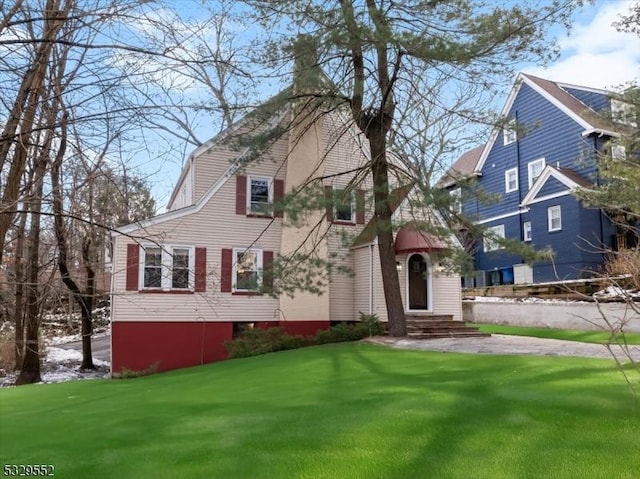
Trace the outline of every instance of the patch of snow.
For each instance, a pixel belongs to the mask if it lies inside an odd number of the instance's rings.
[[[637,290],[623,289],[617,286],[610,286],[602,290],[594,293],[593,296],[598,299],[640,299],[640,291]]]
[[[500,297],[478,296],[474,296],[472,297],[466,297],[462,300],[471,300],[476,302],[495,303],[555,303],[553,304],[562,303],[587,303],[587,301],[580,301],[568,300],[564,298],[560,299],[550,298],[526,297]]]

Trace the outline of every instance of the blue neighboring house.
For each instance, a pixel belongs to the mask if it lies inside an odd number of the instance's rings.
[[[608,141],[619,136],[606,114],[612,110],[610,94],[603,90],[554,82],[520,73],[503,109],[504,127],[494,128],[487,143],[464,154],[438,183],[458,198],[458,212],[500,237],[518,239],[540,249],[549,246],[555,251],[554,261],[536,263],[532,266],[525,264],[523,259],[507,252],[487,236],[476,240],[473,248],[476,273],[474,278],[466,278],[464,286],[477,286],[519,283],[532,283],[589,277],[601,269],[605,259],[604,248],[616,249],[619,245],[615,226],[604,211],[585,207],[572,193],[579,187],[587,188],[599,182],[595,155],[609,147]],[[464,193],[469,184],[500,199],[490,204],[478,200],[477,195]]]

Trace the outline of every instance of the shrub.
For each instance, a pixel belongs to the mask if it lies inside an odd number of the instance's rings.
[[[310,345],[314,343],[313,338],[307,338],[303,336],[293,335],[286,334],[283,328],[273,327],[275,328],[263,329],[256,328],[243,331],[237,339],[225,342],[225,348],[229,354],[229,358],[235,358],[248,357],[275,351],[294,349]]]
[[[340,323],[326,330],[319,330],[314,338],[297,335],[288,335],[283,328],[276,327],[267,329],[256,328],[243,330],[238,338],[224,343],[230,358],[236,358],[249,357],[276,351],[295,349],[312,345],[351,341],[356,341],[372,335],[378,335],[384,333],[384,327],[378,320],[377,316],[360,313],[360,322],[354,324]]]

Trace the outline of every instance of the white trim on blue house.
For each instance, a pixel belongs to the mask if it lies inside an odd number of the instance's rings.
[[[475,224],[484,224],[514,216],[521,214],[526,213],[530,210],[528,209],[530,208],[522,207],[520,209],[514,212],[512,212],[492,217],[481,220],[475,222]]]
[[[542,172],[523,199],[520,206],[524,206],[553,198],[567,195],[576,189],[580,187],[580,185],[565,175],[555,167],[551,165],[547,165]],[[538,198],[536,196],[550,177],[553,177],[568,187],[568,190],[564,190],[558,193]]]
[[[563,103],[539,86],[525,75],[519,72],[513,87],[501,112],[501,117],[505,118],[509,112],[521,87],[523,82],[526,84],[585,129],[581,136],[588,136],[595,133],[596,134],[617,137],[621,136],[617,133],[596,127],[565,106]],[[492,131],[489,139],[475,167],[475,171],[480,172],[483,168],[487,158],[498,136],[503,130],[503,126],[499,127],[495,126]],[[577,88],[574,86],[565,85],[572,88]],[[564,84],[556,83],[559,87]]]

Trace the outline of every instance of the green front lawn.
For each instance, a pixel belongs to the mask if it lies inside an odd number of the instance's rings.
[[[537,328],[491,324],[468,323],[468,325],[478,327],[481,332],[510,335],[528,336],[542,338],[565,340],[603,344],[615,341],[610,332],[602,331],[569,330],[561,329]],[[624,333],[624,339],[627,344],[640,345],[640,333]],[[623,340],[622,336],[618,336],[619,341]]]
[[[100,380],[29,386],[0,390],[0,454],[2,464],[55,464],[55,478],[233,478],[466,478],[637,478],[640,468],[640,418],[621,375],[610,360],[513,356],[493,356],[398,350],[376,345],[358,343],[320,346],[236,360],[130,380]]]

